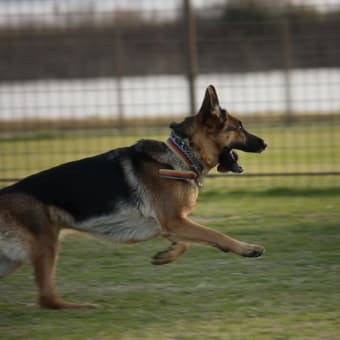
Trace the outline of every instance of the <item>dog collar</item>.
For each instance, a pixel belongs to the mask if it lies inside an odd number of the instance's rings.
[[[159,169],[160,176],[163,178],[185,180],[194,180],[199,187],[203,186],[199,180],[199,179],[203,169],[201,162],[195,157],[192,150],[186,141],[173,132],[172,132],[166,143],[169,148],[185,166],[188,170]]]
[[[166,143],[171,150],[178,156],[187,167],[195,172],[199,177],[203,171],[203,167],[201,163],[196,157],[193,152],[192,148],[188,145],[188,142],[179,136],[173,131],[170,136],[166,142]]]

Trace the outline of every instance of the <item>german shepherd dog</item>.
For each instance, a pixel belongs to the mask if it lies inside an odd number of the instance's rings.
[[[38,293],[38,301],[41,307],[56,309],[67,308],[89,307],[94,305],[65,302],[58,298],[55,287],[54,278],[58,249],[58,237],[62,228],[69,228],[86,232],[115,242],[132,243],[146,240],[161,235],[172,243],[169,248],[156,254],[152,259],[153,264],[160,265],[172,262],[188,248],[191,242],[203,243],[217,248],[225,252],[231,252],[247,257],[258,257],[265,251],[262,246],[242,242],[194,222],[187,217],[195,205],[198,196],[201,179],[216,165],[219,172],[229,171],[241,172],[242,168],[237,164],[237,154],[231,149],[237,149],[249,152],[261,152],[267,147],[263,140],[247,132],[239,120],[220,107],[215,88],[211,85],[207,88],[202,105],[198,113],[185,119],[181,122],[171,124],[172,133],[166,143],[152,140],[142,140],[131,146],[117,149],[95,156],[67,163],[38,173],[0,190],[0,278],[8,275],[23,263],[30,263],[33,267]]]

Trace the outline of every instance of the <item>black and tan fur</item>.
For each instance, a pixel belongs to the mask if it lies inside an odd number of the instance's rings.
[[[260,256],[264,251],[262,246],[245,243],[193,222],[188,216],[195,206],[199,191],[196,181],[189,181],[166,179],[160,177],[159,170],[163,168],[181,170],[185,170],[181,162],[165,143],[151,140],[142,140],[132,146],[118,149],[96,156],[64,164],[41,172],[26,178],[0,191],[0,277],[8,275],[23,263],[30,263],[33,267],[38,293],[39,304],[43,307],[56,309],[82,307],[91,305],[66,302],[57,297],[54,281],[54,276],[58,251],[58,239],[61,229],[75,229],[117,242],[131,243],[146,240],[156,236],[162,236],[171,242],[170,247],[154,256],[151,263],[158,265],[165,264],[173,261],[188,248],[191,242],[203,243],[217,248],[225,252],[230,252],[248,257]],[[250,152],[262,152],[266,146],[262,139],[248,133],[242,126],[239,120],[220,108],[216,92],[213,86],[208,86],[201,109],[197,115],[187,118],[181,123],[171,125],[172,129],[186,141],[204,168],[199,177],[203,177],[216,165],[222,171],[230,170],[230,159],[224,165],[222,159],[232,149],[238,149]]]

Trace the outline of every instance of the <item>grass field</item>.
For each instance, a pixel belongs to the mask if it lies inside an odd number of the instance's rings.
[[[340,185],[338,176],[255,178],[226,176],[221,178],[206,179],[193,219],[245,241],[256,242],[266,247],[266,252],[262,257],[254,259],[243,258],[201,245],[194,246],[173,264],[162,266],[151,266],[150,257],[168,246],[166,241],[157,239],[132,246],[118,245],[96,240],[80,234],[69,234],[63,239],[57,274],[59,293],[68,300],[97,303],[98,309],[67,311],[50,311],[37,308],[32,274],[29,267],[24,267],[10,277],[0,280],[0,339],[242,339],[340,339],[340,209]],[[314,125],[284,129],[273,127],[256,131],[269,142],[270,148],[261,155],[239,155],[247,172],[294,171],[334,171],[340,168],[340,135],[336,133],[339,126],[335,124],[331,129]],[[0,141],[2,176],[17,177],[71,159],[102,151],[116,146],[127,145],[142,136],[132,135],[119,138],[103,136],[71,137],[45,137]],[[165,134],[155,132],[152,137],[165,138]]]
[[[252,259],[242,258],[204,246],[194,246],[173,264],[155,267],[149,264],[151,255],[167,246],[167,242],[157,239],[132,246],[117,245],[95,240],[79,234],[68,235],[63,239],[57,275],[59,291],[63,297],[77,301],[85,301],[100,304],[97,309],[70,311],[50,311],[38,309],[35,304],[35,293],[32,275],[28,267],[24,267],[12,276],[0,281],[0,333],[2,339],[20,338],[31,339],[340,339],[340,295],[339,286],[340,264],[340,211],[340,188],[322,190],[280,189],[229,193],[225,190],[203,190],[194,217],[197,221],[223,231],[242,240],[260,243],[267,248],[263,257]]]

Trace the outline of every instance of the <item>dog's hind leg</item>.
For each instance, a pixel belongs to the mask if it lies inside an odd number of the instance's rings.
[[[163,251],[161,251],[156,254],[152,257],[152,259],[151,263],[155,265],[160,265],[167,264],[172,262],[189,248],[190,244],[189,242],[172,242],[171,246],[170,247]]]
[[[57,298],[54,279],[57,256],[57,247],[56,245],[40,248],[39,244],[39,253],[32,254],[32,264],[34,272],[35,277],[35,281],[38,289],[38,301],[41,307],[53,309],[61,309],[63,306],[63,302]]]
[[[54,278],[57,259],[57,237],[52,242],[52,239],[46,240],[40,240],[38,250],[36,253],[32,254],[32,263],[34,271],[36,284],[38,289],[38,301],[41,307],[45,308],[54,309],[74,308],[89,307],[95,307],[95,305],[89,304],[81,304],[66,302],[57,297]]]

